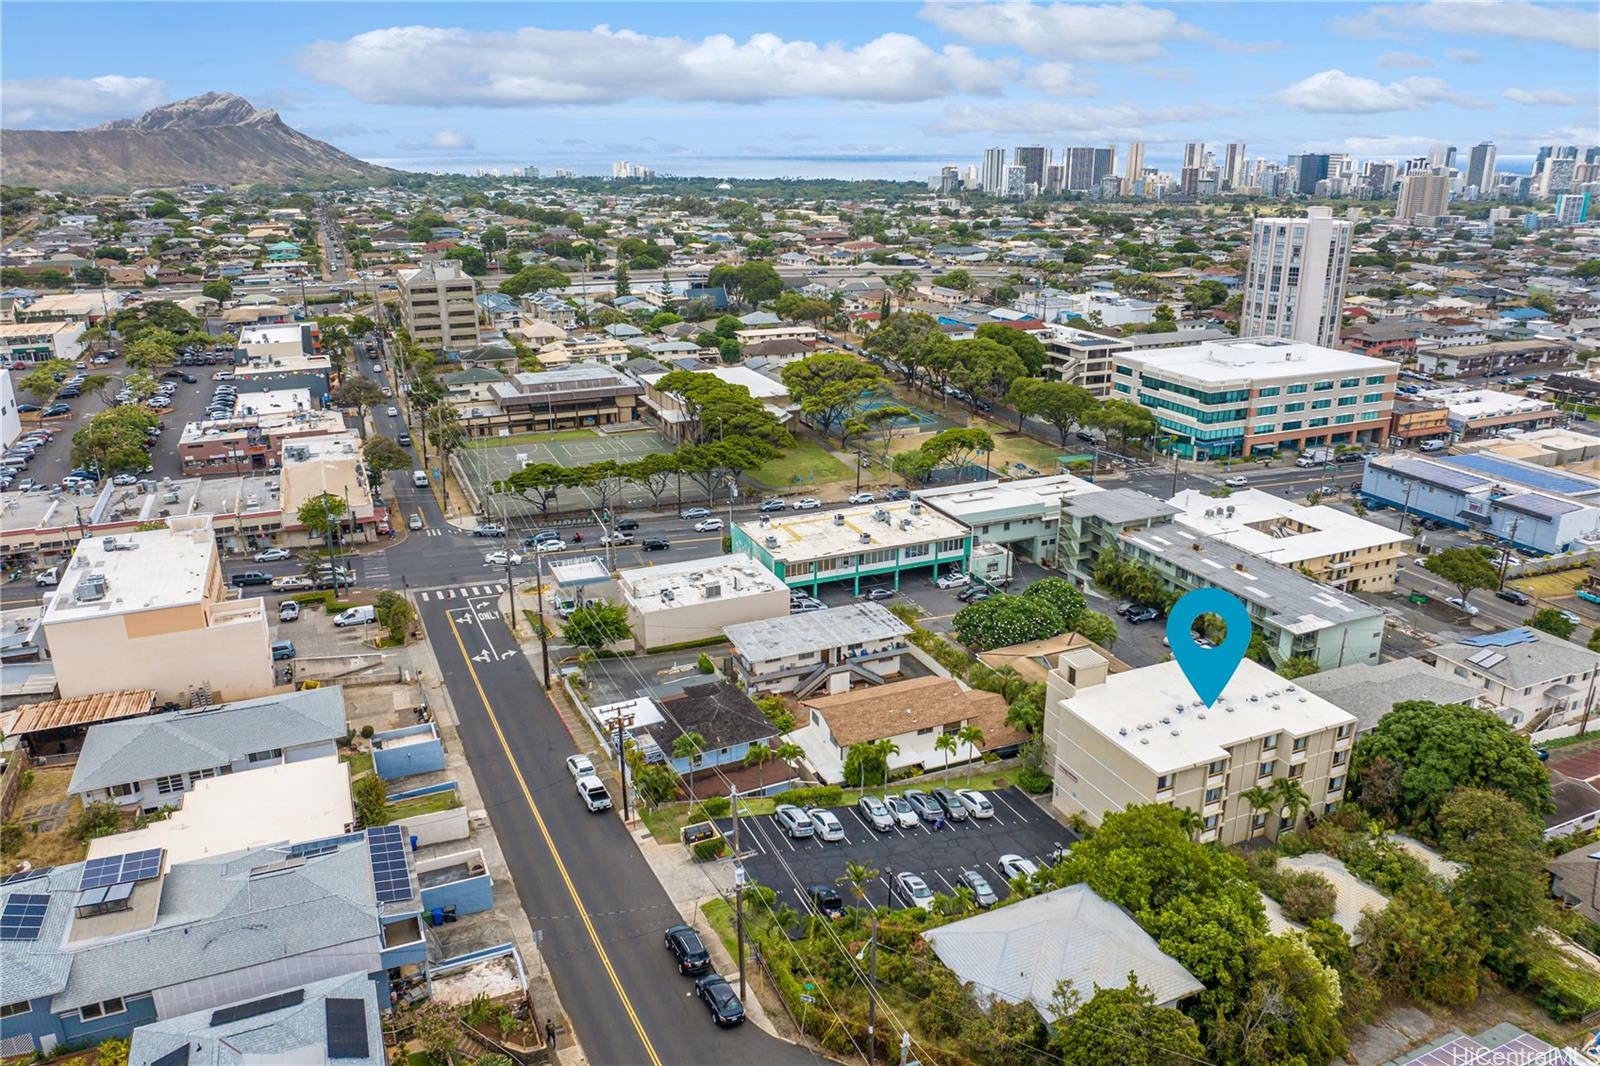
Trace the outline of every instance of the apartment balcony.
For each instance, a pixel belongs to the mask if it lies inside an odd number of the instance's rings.
[[[1302,749],[1297,751],[1293,751],[1289,754],[1288,761],[1289,765],[1293,766],[1302,765],[1306,762],[1309,753],[1307,749]]]
[[[1344,737],[1335,739],[1333,746],[1334,751],[1349,751],[1353,745],[1354,739],[1354,732],[1353,734]]]
[[[1213,802],[1203,804],[1200,812],[1203,817],[1215,815],[1220,817],[1223,813],[1225,805],[1224,800],[1218,800]]]
[[[212,603],[207,605],[206,622],[208,628],[217,626],[259,623],[265,616],[265,600],[259,596],[248,599],[232,600]]]
[[[1218,840],[1220,836],[1220,826],[1209,830],[1204,830],[1199,833],[1197,839],[1199,843],[1209,843]]]

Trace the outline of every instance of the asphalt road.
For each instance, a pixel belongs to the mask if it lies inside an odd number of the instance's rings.
[[[562,760],[578,749],[500,617],[493,598],[420,602],[420,612],[458,716],[463,743],[529,920],[543,935],[544,956],[590,1062],[598,1064],[815,1063],[812,1053],[771,1037],[752,1024],[725,1031],[711,1026],[688,981],[677,976],[659,942],[664,929],[679,921],[678,913],[614,812],[590,813],[581,806]]]

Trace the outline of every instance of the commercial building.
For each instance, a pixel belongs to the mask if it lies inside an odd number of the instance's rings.
[[[431,351],[457,350],[476,346],[478,339],[477,308],[477,281],[463,271],[459,263],[452,261],[428,261],[415,268],[401,270],[397,274],[402,322],[416,344]]]
[[[182,807],[186,793],[203,780],[290,763],[337,756],[336,742],[348,733],[342,689],[334,686],[229,703],[201,710],[162,712],[93,725],[88,730],[67,791],[85,804],[108,801],[125,808],[154,812],[165,806]]]
[[[804,724],[785,736],[805,751],[804,761],[823,783],[843,783],[843,763],[851,745],[890,739],[897,749],[887,757],[890,772],[917,765],[929,771],[946,766],[947,755],[934,746],[940,735],[957,735],[963,726],[976,726],[984,736],[979,746],[962,741],[948,756],[948,764],[957,765],[981,759],[985,751],[1013,752],[1027,737],[1005,723],[1006,701],[999,694],[973,689],[954,679],[929,676],[803,700]]]
[[[1390,443],[1402,445],[1433,439],[1446,439],[1450,432],[1450,409],[1442,404],[1397,400],[1392,411],[1389,431]]]
[[[67,322],[82,323],[90,326],[120,309],[123,294],[103,291],[97,292],[81,292],[45,294],[36,298],[25,307],[15,307],[14,318],[17,323]]]
[[[302,389],[308,391],[316,402],[327,405],[330,396],[332,367],[330,357],[321,348],[319,329],[314,323],[292,323],[288,324],[246,327],[242,330],[235,354],[240,361],[233,369],[235,387],[240,394]]]
[[[0,363],[7,365],[18,363],[39,363],[54,359],[77,361],[82,355],[81,337],[86,327],[83,321],[41,321],[35,322],[0,323]]]
[[[1085,330],[1056,326],[1040,337],[1045,346],[1047,359],[1046,374],[1052,379],[1078,385],[1088,390],[1099,400],[1110,399],[1113,370],[1113,358],[1117,353],[1133,351],[1134,347],[1128,341]]]
[[[711,375],[727,383],[742,387],[770,413],[782,423],[787,423],[798,409],[798,405],[791,402],[787,388],[779,381],[744,366],[720,366],[697,372]],[[676,394],[658,388],[657,384],[668,371],[638,373],[638,379],[645,384],[644,403],[666,436],[672,440],[682,440],[692,427],[692,422],[681,398]]]
[[[1553,403],[1516,394],[1489,389],[1446,388],[1423,391],[1416,395],[1419,401],[1442,406],[1447,412],[1447,427],[1451,436],[1458,440],[1497,435],[1508,429],[1537,430],[1551,427],[1563,415]]]
[[[1242,311],[1239,322],[1241,335],[1285,338],[1330,347],[1338,343],[1354,225],[1346,220],[1334,218],[1330,207],[1311,206],[1305,218],[1267,218],[1254,220]]]
[[[1465,177],[1465,186],[1477,189],[1480,199],[1486,198],[1495,185],[1494,172],[1496,153],[1496,145],[1492,142],[1484,142],[1475,146],[1470,150],[1468,166]]]
[[[878,685],[902,672],[901,658],[908,654],[908,627],[879,603],[860,603],[788,615],[786,599],[783,611],[757,620],[726,625],[724,631],[733,648],[726,665],[731,676],[750,691],[806,697],[823,688],[835,694],[847,691],[857,682]]]
[[[1261,490],[1235,491],[1222,500],[1198,490],[1185,490],[1168,501],[1180,510],[1173,521],[1195,532],[1238,547],[1258,557],[1304,573],[1325,585],[1351,592],[1378,592],[1391,590],[1409,535],[1327,505],[1305,506]]]
[[[325,436],[300,438],[286,443],[282,450],[279,503],[284,519],[279,543],[302,544],[320,543],[324,538],[305,527],[297,517],[302,506],[318,497],[331,496],[344,502],[344,511],[339,521],[339,536],[347,541],[352,537],[370,539],[387,513],[375,503],[361,447],[355,433],[344,432]]]
[[[1600,655],[1572,642],[1525,626],[1492,634],[1474,636],[1430,648],[1423,657],[1441,675],[1457,678],[1481,690],[1482,694],[1500,716],[1519,731],[1547,738],[1573,734],[1596,709],[1596,681],[1600,674]]]
[[[1114,355],[1113,396],[1148,407],[1164,431],[1176,438],[1175,450],[1185,458],[1201,459],[1274,453],[1278,450],[1381,442],[1387,431],[1398,368],[1392,363],[1301,341],[1254,337]]]
[[[1063,502],[1058,559],[1062,566],[1087,577],[1093,573],[1097,560],[1108,551],[1150,568],[1154,576],[1180,594],[1199,587],[1218,587],[1242,600],[1273,661],[1281,663],[1292,657],[1309,657],[1323,670],[1355,662],[1377,662],[1383,638],[1383,611],[1339,590],[1319,583],[1296,571],[1267,561],[1225,541],[1196,532],[1172,521],[1179,508],[1137,491],[1119,488],[1079,496]]]
[[[1319,816],[1332,812],[1343,798],[1356,722],[1350,714],[1249,659],[1242,660],[1222,694],[1209,708],[1199,700],[1176,661],[1109,675],[1105,660],[1087,648],[1063,654],[1047,681],[1044,740],[1053,782],[1052,804],[1065,815],[1081,815],[1092,824],[1130,804],[1165,804],[1190,810],[1201,818],[1198,840],[1231,845],[1294,827],[1279,811],[1253,807],[1242,794],[1286,778],[1297,780]]]
[[[998,544],[1031,560],[1051,565],[1055,559],[1062,500],[1102,490],[1099,486],[1068,473],[1007,481],[996,480],[914,490],[913,497],[970,528],[975,544]]]
[[[1444,167],[1431,167],[1425,170],[1410,173],[1401,178],[1395,221],[1424,225],[1431,225],[1434,219],[1448,214],[1450,199],[1450,172]]]
[[[1529,340],[1514,340],[1431,348],[1425,351],[1419,349],[1417,361],[1420,370],[1455,377],[1483,376],[1492,371],[1502,371],[1513,374],[1546,372],[1574,362],[1575,346],[1565,341],[1538,338]]]
[[[819,589],[824,582],[849,581],[858,594],[864,582],[898,588],[903,574],[917,574],[933,577],[947,570],[965,570],[972,543],[971,531],[964,525],[914,500],[851,507],[829,512],[784,513],[734,525],[732,532],[732,550],[753,556],[793,588]]]
[[[169,519],[167,528],[82,540],[62,574],[43,621],[61,696],[67,698],[120,689],[153,689],[159,702],[174,701],[193,706],[266,695],[274,685],[265,602],[260,598],[228,599],[210,515],[188,515]]]
[[[282,464],[283,447],[291,441],[345,432],[345,419],[338,411],[325,409],[273,412],[188,423],[184,425],[177,447],[181,471],[186,476],[241,475],[256,471],[276,471]]]
[[[472,407],[462,412],[464,423],[470,436],[481,437],[624,424],[641,420],[645,407],[639,402],[645,387],[612,368],[593,364],[578,364],[558,370],[512,374],[508,381],[489,386],[493,404],[488,408]]]
[[[1482,453],[1430,459],[1398,453],[1367,460],[1359,493],[1368,501],[1394,507],[1419,518],[1429,518],[1496,537],[1519,549],[1539,554],[1553,554],[1600,540],[1600,481],[1570,472],[1551,470],[1533,463]]]
[[[691,642],[719,636],[726,625],[788,615],[789,589],[776,575],[748,555],[732,554],[622,570],[617,579],[618,593],[627,610],[635,641],[644,649]]]

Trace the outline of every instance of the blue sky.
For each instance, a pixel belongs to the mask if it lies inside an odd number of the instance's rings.
[[[1421,154],[1431,143],[1497,142],[1503,171],[1544,143],[1600,144],[1600,13],[1593,4],[1467,3],[1376,4],[672,3],[509,4],[31,3],[6,1],[0,117],[6,127],[77,128],[208,90],[231,91],[280,112],[290,124],[364,158],[419,169],[531,164],[593,171],[620,157],[673,173],[922,175],[939,162],[974,163],[985,146],[1106,144],[1144,140],[1150,165],[1171,163],[1185,141],[1246,142],[1251,157],[1324,149],[1380,159]]]

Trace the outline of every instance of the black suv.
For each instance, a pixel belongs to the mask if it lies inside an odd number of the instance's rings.
[[[646,552],[653,551],[667,550],[671,546],[668,540],[657,538],[645,539],[641,544],[641,550]]]
[[[718,1026],[729,1027],[741,1024],[745,1019],[742,1004],[730,984],[720,974],[710,973],[698,979],[695,983],[696,994],[707,1006],[713,1020]]]
[[[844,917],[845,911],[842,899],[837,890],[828,885],[813,885],[808,891],[809,898],[818,915],[831,920],[837,920]]]
[[[613,527],[617,532],[636,531],[639,527],[638,521],[632,518],[622,518],[615,523]]]
[[[1519,606],[1529,606],[1532,601],[1528,595],[1518,590],[1509,588],[1499,590],[1495,593],[1496,597]]]
[[[690,925],[678,924],[666,930],[664,936],[665,948],[676,958],[680,974],[698,974],[709,968],[710,963],[709,954],[697,932]]]
[[[270,574],[259,571],[247,571],[232,575],[231,584],[236,587],[267,585],[271,583],[273,579]]]

